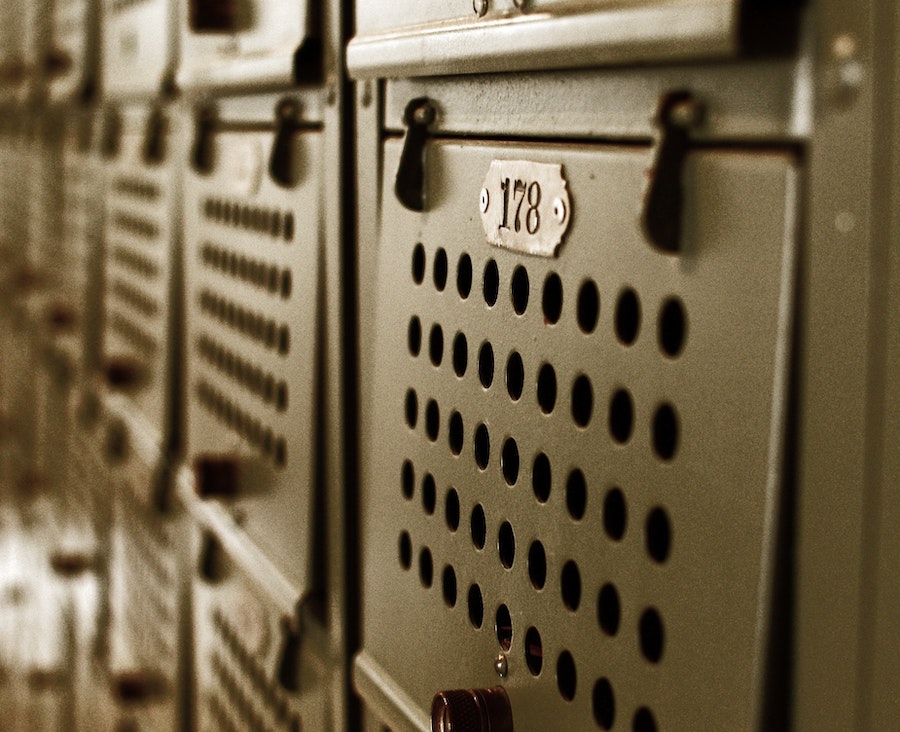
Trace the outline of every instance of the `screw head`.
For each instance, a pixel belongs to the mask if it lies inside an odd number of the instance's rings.
[[[500,652],[497,656],[494,662],[494,667],[497,673],[500,678],[505,678],[508,673],[508,659],[505,653]]]
[[[567,207],[565,202],[561,197],[556,197],[553,202],[553,215],[557,222],[561,224],[565,222],[567,215]]]
[[[480,209],[483,214],[488,210],[489,206],[490,199],[489,192],[486,187],[481,189],[480,196]]]
[[[486,13],[488,9],[488,0],[473,0],[473,7],[474,11],[478,17],[483,17]]]

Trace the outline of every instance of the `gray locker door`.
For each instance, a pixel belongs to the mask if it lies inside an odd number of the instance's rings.
[[[791,153],[708,148],[688,156],[682,254],[667,255],[652,248],[637,226],[649,155],[644,147],[439,140],[427,145],[427,212],[409,212],[390,193],[403,142],[394,138],[385,144],[373,382],[371,452],[364,456],[362,509],[364,651],[357,660],[356,683],[368,704],[408,723],[424,730],[433,694],[444,689],[505,686],[511,700],[516,730],[583,729],[634,724],[636,729],[749,729],[759,720],[773,563],[772,542],[779,493],[787,353],[789,347],[798,166]],[[526,227],[555,216],[570,221],[555,256],[530,256],[486,244],[481,211],[503,204],[502,178],[487,176],[494,160],[523,170],[524,187],[509,200],[508,224]],[[536,162],[560,165],[567,192],[528,197],[527,170]]]

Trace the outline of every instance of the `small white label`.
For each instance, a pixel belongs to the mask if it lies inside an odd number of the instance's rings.
[[[487,242],[492,245],[509,249],[520,253],[554,258],[568,228],[572,207],[561,165],[517,160],[494,160],[491,164],[478,197],[478,203]]]

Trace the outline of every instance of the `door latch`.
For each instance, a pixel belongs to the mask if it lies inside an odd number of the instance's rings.
[[[407,128],[395,182],[395,193],[400,203],[406,208],[412,211],[421,212],[425,210],[426,201],[425,180],[425,163],[426,145],[429,135],[429,129],[436,117],[436,111],[432,102],[426,97],[411,99],[404,112],[404,122]]]
[[[657,131],[651,166],[648,171],[648,184],[645,192],[641,220],[641,224],[645,234],[655,248],[667,253],[679,253],[682,247],[681,234],[684,199],[683,180],[684,165],[691,143],[691,131],[702,123],[705,111],[703,106],[687,91],[671,92],[661,99],[655,120]]]

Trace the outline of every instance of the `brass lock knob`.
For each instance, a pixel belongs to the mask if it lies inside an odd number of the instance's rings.
[[[431,726],[432,732],[513,732],[512,710],[506,690],[501,686],[488,689],[475,689],[455,690],[439,692],[434,698],[432,703]]]

